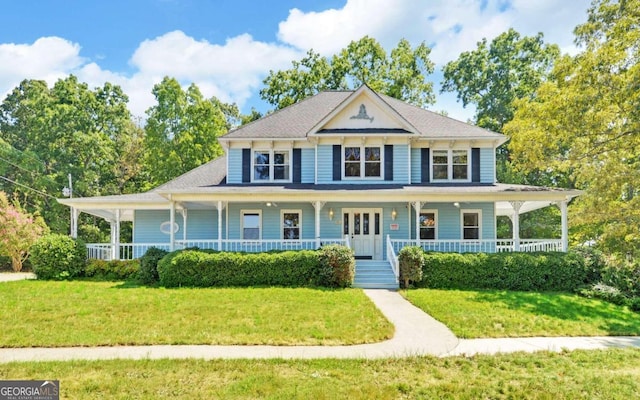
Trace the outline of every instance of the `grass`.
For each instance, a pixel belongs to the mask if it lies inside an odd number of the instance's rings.
[[[450,290],[419,289],[402,292],[409,301],[449,327],[460,338],[559,336],[589,336],[640,335],[640,315],[626,308],[595,299],[589,299],[575,295],[563,293],[546,293],[499,291],[472,291]]]
[[[518,353],[508,355],[444,358],[425,357],[402,359],[364,360],[140,360],[49,362],[0,364],[0,379],[60,379],[62,399],[191,399],[210,398],[243,399],[263,398],[268,399],[393,399],[404,398],[499,399],[516,398],[539,399],[630,399],[640,397],[640,349],[614,349],[608,350],[526,354]]]
[[[330,290],[273,288],[213,289],[172,289],[132,287],[110,282],[66,282],[20,281],[2,283],[0,293],[0,347],[41,347],[164,344],[226,344],[313,345],[333,345],[377,342],[392,337],[394,329],[361,290]]]

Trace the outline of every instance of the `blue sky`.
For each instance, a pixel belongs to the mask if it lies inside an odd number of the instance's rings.
[[[491,39],[511,27],[526,35],[543,32],[547,41],[559,44],[565,52],[574,52],[572,29],[585,20],[589,0],[331,0],[309,1],[189,0],[33,1],[6,1],[0,20],[0,98],[4,96],[23,79],[45,79],[50,84],[72,72],[93,87],[108,81],[121,85],[130,98],[130,108],[135,115],[144,115],[144,110],[153,104],[152,86],[166,75],[175,77],[185,86],[194,81],[206,96],[215,96],[226,102],[236,102],[245,113],[253,106],[262,111],[269,109],[257,94],[268,71],[288,68],[292,60],[300,58],[309,48],[328,56],[365,35],[375,37],[386,49],[390,49],[403,37],[415,45],[423,41],[433,47],[431,57],[438,71],[429,78],[437,84],[442,78],[441,68],[448,61],[456,59],[461,52],[470,50],[484,37]],[[464,120],[472,116],[473,110],[464,110],[453,95],[437,94],[438,102],[432,109],[448,111],[451,116]]]

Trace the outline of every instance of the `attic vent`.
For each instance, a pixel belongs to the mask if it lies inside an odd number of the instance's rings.
[[[366,106],[363,104],[361,104],[359,110],[358,114],[350,117],[350,119],[360,119],[369,120],[371,124],[372,123],[374,119],[374,117],[369,117],[367,113]]]

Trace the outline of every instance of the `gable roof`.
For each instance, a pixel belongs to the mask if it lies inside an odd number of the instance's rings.
[[[390,112],[406,123],[411,132],[421,138],[438,140],[449,139],[491,139],[503,142],[507,139],[504,135],[481,128],[404,102],[386,95],[376,92],[364,85],[355,91],[324,91],[236,129],[219,138],[221,142],[235,139],[256,140],[285,139],[305,139],[320,126],[334,115],[336,110],[343,109],[350,101],[354,101],[359,93],[367,91],[371,98],[377,98],[383,106],[387,106]]]

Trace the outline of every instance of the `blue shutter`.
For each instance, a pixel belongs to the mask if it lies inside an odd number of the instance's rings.
[[[393,181],[393,145],[384,145],[384,181]]]
[[[243,183],[252,181],[251,180],[251,149],[242,149],[242,181]]]
[[[429,183],[430,181],[430,172],[429,168],[430,162],[429,157],[430,159],[430,149],[428,148],[421,148],[421,183]]]
[[[478,148],[472,148],[471,155],[471,168],[472,182],[480,182],[480,149]]]
[[[341,166],[342,168],[342,159],[341,155],[342,149],[341,145],[333,145],[333,180],[336,181],[340,181],[341,179],[342,171]]]
[[[301,149],[297,148],[293,150],[293,182],[296,183],[301,183]]]

